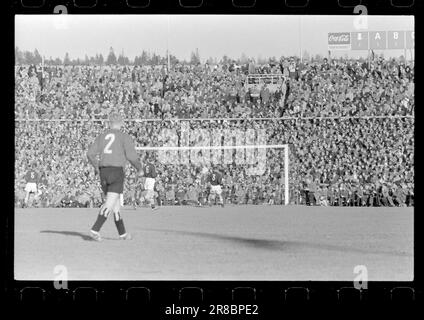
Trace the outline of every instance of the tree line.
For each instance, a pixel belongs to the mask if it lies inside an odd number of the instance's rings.
[[[100,53],[90,57],[86,54],[84,59],[78,58],[71,58],[69,53],[65,53],[63,58],[44,57],[44,63],[47,65],[134,65],[166,65],[168,62],[167,56],[162,56],[154,52],[143,51],[133,59],[130,59],[122,52],[116,56],[115,50],[111,47],[106,58]],[[240,65],[245,65],[252,61],[261,65],[268,63],[276,63],[280,60],[275,57],[265,57],[258,56],[255,60],[242,52],[240,57],[236,59],[231,58],[225,55],[220,59],[210,57],[205,61],[209,64],[219,64],[228,65],[232,63]],[[26,50],[22,51],[17,47],[15,47],[15,65],[37,65],[42,63],[43,58],[36,48],[33,52]],[[169,55],[170,65],[181,64],[190,64],[195,65],[201,63],[200,56],[197,48],[195,51],[192,51],[189,61],[179,59],[172,54]],[[303,52],[303,60],[313,60],[320,61],[325,57],[319,54],[313,56],[305,50]]]
[[[50,65],[163,65],[168,63],[168,56],[162,56],[154,52],[143,51],[133,59],[128,58],[123,52],[117,55],[112,47],[111,47],[106,58],[100,53],[89,57],[86,53],[84,59],[78,58],[71,58],[69,53],[65,53],[64,58],[54,57],[56,58],[48,57],[44,57],[44,63]],[[43,63],[43,58],[36,48],[34,51],[22,50],[15,46],[15,64],[18,65],[26,64],[33,65],[37,65]],[[172,54],[169,54],[169,61],[171,65],[180,63],[199,64],[200,62],[200,57],[197,50],[191,53],[190,61],[180,60]]]
[[[50,57],[44,57],[44,63],[50,65],[164,65],[168,63],[168,58],[154,52],[143,51],[133,59],[129,59],[123,52],[117,55],[112,47],[111,47],[106,58],[100,53],[92,56],[85,55],[84,59],[78,58],[71,58],[69,53],[65,53],[63,58],[58,57],[54,58]],[[25,64],[34,65],[42,64],[43,58],[36,48],[34,51],[22,50],[15,46],[15,65],[21,65]],[[252,59],[242,53],[240,57],[236,59],[233,59],[226,55],[225,55],[220,59],[210,57],[205,61],[209,64],[222,64],[227,65],[233,63],[241,65],[242,64],[247,64]],[[171,65],[180,64],[192,64],[196,65],[201,63],[200,55],[198,49],[191,52],[190,58],[188,61],[179,59],[172,54],[169,54],[169,61]],[[265,63],[268,61],[276,61],[276,57],[268,58],[257,57],[258,63]]]

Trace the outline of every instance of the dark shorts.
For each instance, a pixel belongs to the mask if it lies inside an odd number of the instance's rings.
[[[105,195],[108,192],[113,192],[118,194],[123,193],[124,179],[124,171],[122,167],[100,167],[100,175],[101,187]]]

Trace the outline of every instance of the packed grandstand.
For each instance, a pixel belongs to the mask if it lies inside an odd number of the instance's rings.
[[[192,129],[242,129],[266,130],[268,144],[287,144],[289,148],[289,191],[291,204],[363,206],[414,206],[414,69],[412,63],[396,59],[378,59],[370,61],[346,59],[316,60],[307,62],[292,58],[277,64],[245,65],[240,68],[224,64],[176,64],[168,71],[166,66],[114,65],[45,65],[42,76],[38,65],[15,65],[15,206],[21,206],[25,193],[25,174],[32,163],[40,174],[38,197],[35,205],[45,207],[100,206],[102,199],[101,190],[95,174],[86,157],[87,147],[104,127],[103,121],[112,110],[120,110],[127,120],[125,130],[135,138],[138,146],[163,146],[163,129],[179,131],[183,122]],[[223,171],[225,202],[233,204],[284,204],[283,157],[280,149],[268,149],[266,171],[259,175],[246,174],[247,169],[244,165],[227,164],[220,167]],[[158,161],[156,152],[140,153],[142,159],[148,156],[155,159],[158,174],[156,192],[158,203],[162,205],[203,204],[207,197],[202,168],[191,164],[164,164]],[[250,88],[245,80],[248,74],[282,74],[285,80],[280,89],[274,92],[264,84]],[[127,177],[124,194],[126,204],[136,204],[142,191],[134,171],[127,167]]]

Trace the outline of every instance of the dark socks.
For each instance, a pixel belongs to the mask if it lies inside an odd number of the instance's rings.
[[[109,212],[109,210],[104,206],[103,205],[100,209],[100,211],[96,221],[92,228],[93,231],[98,232],[100,232],[99,231],[107,219]]]
[[[95,223],[92,228],[93,231],[98,232],[99,232],[101,228],[105,221],[106,221],[107,217],[104,216],[99,214]]]
[[[119,212],[115,213],[115,224],[118,232],[120,236],[121,236],[127,233],[126,232],[124,224]]]
[[[120,220],[115,220],[115,224],[117,229],[120,236],[124,235],[126,232],[124,224],[122,218],[118,219]]]

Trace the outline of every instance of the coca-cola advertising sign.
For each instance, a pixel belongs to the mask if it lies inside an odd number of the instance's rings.
[[[381,49],[414,49],[414,31],[364,31],[362,32],[348,32],[328,33],[328,50],[370,50]]]
[[[329,50],[350,50],[351,48],[351,36],[350,32],[340,32],[338,33],[329,33],[328,36],[328,46]]]

